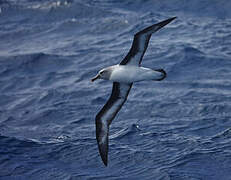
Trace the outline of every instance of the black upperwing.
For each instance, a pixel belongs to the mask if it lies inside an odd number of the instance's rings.
[[[139,66],[141,62],[145,52],[148,46],[148,44],[152,34],[153,33],[157,31],[169,23],[177,17],[172,17],[174,18],[171,18],[153,25],[146,28],[135,34],[134,37],[133,42],[128,54],[126,56],[121,62],[120,65],[135,65]]]
[[[114,81],[111,95],[108,101],[107,102],[96,116],[95,122],[96,124],[96,137],[98,145],[100,155],[105,166],[107,166],[108,156],[108,142],[109,130],[109,126],[114,118],[121,108],[127,99],[127,97],[132,86],[132,84],[128,84],[115,82]]]

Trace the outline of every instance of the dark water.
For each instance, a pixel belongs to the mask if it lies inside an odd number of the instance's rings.
[[[35,179],[76,180],[114,179],[177,180],[231,180],[231,33],[231,2],[227,0],[196,0],[192,1],[176,0],[130,0],[126,1],[118,0],[88,0],[84,1],[76,0],[57,1],[41,0],[0,0],[0,179],[7,180],[31,180]],[[176,15],[176,20],[157,33],[153,35],[143,61],[143,66],[155,68],[164,68],[169,76],[162,82],[141,82],[134,85],[130,93],[128,100],[112,124],[111,129],[109,159],[109,166],[105,168],[99,156],[95,138],[94,117],[106,101],[111,91],[111,83],[106,81],[90,82],[90,78],[94,76],[100,68],[119,63],[126,54],[130,47],[134,33],[147,26]]]

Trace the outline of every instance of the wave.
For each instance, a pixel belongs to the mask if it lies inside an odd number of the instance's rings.
[[[1,1],[1,15],[10,18],[9,16],[15,16],[20,13],[20,17],[26,17],[35,20],[35,18],[40,20],[49,22],[69,18],[82,18],[87,17],[96,19],[100,17],[104,17],[106,13],[113,15],[117,14],[118,10],[124,8],[128,9],[132,12],[138,12],[143,14],[150,13],[155,13],[155,15],[151,14],[147,15],[150,17],[158,17],[157,12],[161,12],[162,15],[166,14],[184,14],[180,16],[190,14],[193,16],[200,16],[222,18],[231,18],[230,6],[231,8],[231,3],[224,0],[214,0],[212,4],[210,0],[203,1],[203,3],[199,0],[193,1],[188,3],[184,3],[180,0],[175,0],[171,1],[167,0],[164,1],[160,0],[156,0],[154,3],[152,0],[126,1],[118,1],[112,0],[108,1],[102,0],[88,1],[75,0],[60,0],[54,1],[50,0],[34,1],[27,0],[19,1],[9,0],[11,1]],[[125,11],[120,11],[120,13],[125,13]],[[117,12],[115,9],[112,8],[117,8]],[[152,7],[151,11],[149,7]],[[35,16],[30,16],[33,14]]]
[[[136,134],[140,132],[141,130],[137,124],[134,124],[130,125],[130,126],[119,131],[114,134],[110,135],[110,138],[113,139],[118,139],[116,138],[120,139],[132,137]]]
[[[190,13],[192,16],[201,17],[207,17],[226,18],[230,18],[231,16],[230,7],[231,9],[231,3],[226,1],[227,0],[215,0],[211,2],[210,0],[206,0],[202,2],[199,0],[192,1],[185,3],[180,0],[171,0],[173,1],[165,0],[154,0],[156,1],[150,0],[139,0],[135,1],[131,0],[125,1],[119,0],[112,0],[108,1],[102,0],[96,0],[94,1],[87,1],[90,5],[106,7],[111,7],[112,5],[121,8],[132,10],[138,12],[145,12],[150,11],[150,6],[151,8],[152,6],[151,11],[156,12],[161,12],[164,14],[172,14],[174,13],[181,14],[181,16],[188,16]]]
[[[35,54],[18,55],[16,56],[2,57],[0,62],[1,72],[0,71],[1,76],[8,76],[24,74],[26,75],[33,74],[48,72],[55,72],[62,69],[67,66],[70,65],[70,61],[68,61],[63,57],[56,55],[51,55],[43,53],[33,53]]]
[[[24,148],[32,147],[36,147],[38,146],[37,142],[35,142],[31,140],[23,139],[25,140],[18,139],[14,137],[1,136],[0,134],[0,143],[1,147],[7,147],[9,148],[8,150],[10,150],[10,148],[8,147],[14,148],[12,149],[17,149],[21,147]],[[13,152],[15,151],[11,149],[11,154],[12,153],[16,153],[17,152]],[[2,148],[0,149],[3,151],[5,151]],[[6,151],[6,153],[10,153],[7,151]],[[2,151],[1,154],[3,153]]]

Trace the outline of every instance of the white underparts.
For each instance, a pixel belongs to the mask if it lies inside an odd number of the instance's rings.
[[[147,68],[135,66],[123,65],[115,65],[108,68],[111,68],[112,72],[110,76],[109,80],[116,82],[126,83],[130,83],[135,82],[147,80],[157,80],[163,77],[163,74],[160,72]]]

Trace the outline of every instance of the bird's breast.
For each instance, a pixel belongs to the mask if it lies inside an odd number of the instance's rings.
[[[154,76],[156,76],[156,72],[151,69],[147,68],[134,66],[122,65],[116,65],[113,69],[112,74],[111,72],[110,80],[116,82],[127,83],[131,83],[139,81],[148,80],[154,79]]]

